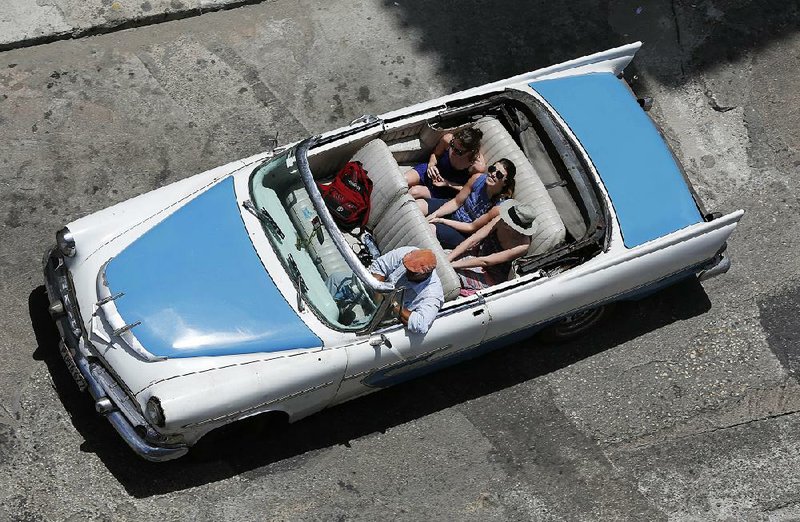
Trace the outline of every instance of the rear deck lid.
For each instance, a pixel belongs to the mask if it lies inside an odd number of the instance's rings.
[[[623,81],[610,73],[594,73],[529,83],[530,87],[540,94],[568,125],[589,155],[607,190],[619,222],[625,246],[631,248],[696,223],[701,223],[703,219],[686,181],[673,155],[653,122],[641,108]]]

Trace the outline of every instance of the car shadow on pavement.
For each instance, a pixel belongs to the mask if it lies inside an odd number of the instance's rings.
[[[96,413],[93,402],[88,393],[83,393],[79,390],[60,355],[58,348],[60,335],[48,311],[49,304],[44,285],[32,290],[28,300],[29,312],[37,346],[33,354],[34,359],[44,362],[50,374],[60,401],[69,415],[73,425],[85,439],[80,451],[107,454],[118,453],[120,458],[125,458],[130,451],[108,422]]]
[[[534,0],[521,5],[515,0],[499,0],[489,4],[475,0],[431,4],[428,0],[383,0],[386,10],[395,14],[401,26],[418,41],[419,50],[440,55],[440,73],[459,89],[478,85],[636,41],[643,41],[642,56],[635,62],[662,83],[678,85],[722,63],[735,61],[756,49],[797,31],[800,18],[800,3],[796,0],[740,0],[718,3],[662,1],[658,2],[577,0],[557,2]]]
[[[395,427],[431,414],[547,374],[675,322],[702,314],[710,309],[711,304],[701,285],[693,278],[637,301],[621,303],[590,335],[571,342],[555,345],[540,344],[534,337],[440,371],[329,409],[290,425],[267,430],[259,419],[244,420],[220,435],[204,439],[186,458],[164,463],[150,463],[136,456],[102,417],[95,412],[89,396],[78,391],[58,353],[58,333],[47,311],[47,299],[42,286],[33,291],[29,298],[30,314],[38,345],[33,358],[45,362],[55,384],[59,397],[73,424],[85,441],[80,450],[96,454],[132,496],[139,498],[181,490],[225,479],[248,471],[285,465],[309,452],[341,445],[349,448],[350,441]]]

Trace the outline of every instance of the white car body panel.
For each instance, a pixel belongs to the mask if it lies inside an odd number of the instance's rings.
[[[477,346],[482,341],[490,320],[485,305],[477,295],[467,299],[451,302],[442,309],[430,329],[425,335],[409,333],[406,329],[398,325],[375,332],[371,338],[384,334],[392,345],[371,346],[369,338],[362,338],[357,342],[346,347],[348,358],[347,370],[340,389],[334,403],[339,403],[378,389],[376,384],[369,385],[364,383],[374,373],[396,367],[403,367],[403,371],[410,370],[406,365],[432,363],[436,358],[445,356],[461,350]]]
[[[167,419],[165,430],[185,433],[192,440],[214,427],[277,407],[288,414],[292,420],[306,416],[327,406],[335,394],[344,372],[347,361],[346,351],[326,349],[301,352],[290,356],[246,361],[239,364],[230,364],[212,371],[195,372],[154,384],[143,393],[140,402],[145,403],[152,394],[159,397]]]

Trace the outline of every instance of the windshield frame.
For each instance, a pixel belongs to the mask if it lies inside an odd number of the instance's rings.
[[[327,210],[316,183],[310,175],[310,170],[306,162],[302,167],[298,162],[297,149],[305,143],[310,142],[301,153],[304,159],[309,146],[315,142],[308,139],[297,146],[289,147],[264,159],[253,169],[248,178],[247,185],[249,201],[255,202],[254,211],[258,202],[253,187],[253,178],[261,168],[274,161],[288,162],[294,159],[295,177],[299,172],[303,188],[308,192],[309,198],[322,224],[328,233],[329,239],[333,241],[337,251],[342,257],[345,263],[367,292],[378,293],[384,295],[383,299],[376,303],[377,307],[370,319],[359,327],[349,328],[332,321],[317,305],[303,288],[299,280],[293,284],[298,296],[297,306],[301,312],[305,304],[323,324],[334,331],[352,333],[359,335],[370,333],[386,318],[388,309],[396,290],[393,284],[380,282],[371,275],[347,243]],[[278,253],[273,231],[257,216],[272,249],[276,250],[276,254],[284,270],[290,275],[289,259]],[[309,173],[310,185],[303,173],[304,168]]]
[[[319,138],[318,136],[312,136],[299,144],[295,149],[295,156],[296,164],[302,180],[318,215],[348,266],[356,276],[360,278],[369,290],[382,293],[391,293],[395,288],[392,283],[379,281],[373,277],[346,242],[341,232],[329,212],[311,172],[307,157],[309,149],[316,144]]]

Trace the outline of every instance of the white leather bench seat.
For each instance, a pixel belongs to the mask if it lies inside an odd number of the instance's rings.
[[[545,253],[563,242],[566,236],[566,229],[558,211],[544,184],[531,163],[511,135],[497,119],[491,116],[485,116],[477,121],[474,126],[483,132],[480,149],[488,166],[504,157],[511,160],[517,168],[514,199],[523,203],[532,203],[536,209],[537,233],[533,236],[528,254],[533,255]],[[391,148],[397,148],[403,159],[415,158],[423,162],[441,136],[448,132],[455,132],[459,129],[433,129],[425,125],[419,132],[418,143],[427,145],[427,149],[420,150],[415,153],[409,150],[410,136],[404,136],[393,143]],[[399,169],[403,172],[414,165],[409,162]]]
[[[481,151],[488,166],[502,158],[510,159],[516,167],[514,199],[520,202],[533,204],[535,211],[535,218],[538,228],[533,237],[527,254],[532,255],[545,253],[564,241],[566,234],[566,229],[556,208],[545,187],[528,159],[502,124],[495,118],[486,116],[477,121],[474,126],[482,131]]]
[[[431,249],[437,257],[437,273],[441,279],[446,300],[456,299],[460,289],[460,283],[455,271],[446,260],[446,256],[426,219],[412,198],[407,194],[408,188],[395,159],[385,142],[378,139],[369,142],[352,156],[351,160],[361,162],[373,182],[370,216],[368,224],[382,253],[403,246],[413,246]]]
[[[369,142],[356,152],[348,161],[360,161],[373,182],[373,187],[371,195],[370,217],[367,226],[373,230],[376,225],[377,221],[382,218],[389,206],[396,200],[407,193],[408,187],[403,177],[398,175],[399,168],[397,163],[387,146],[382,140],[377,139]]]

